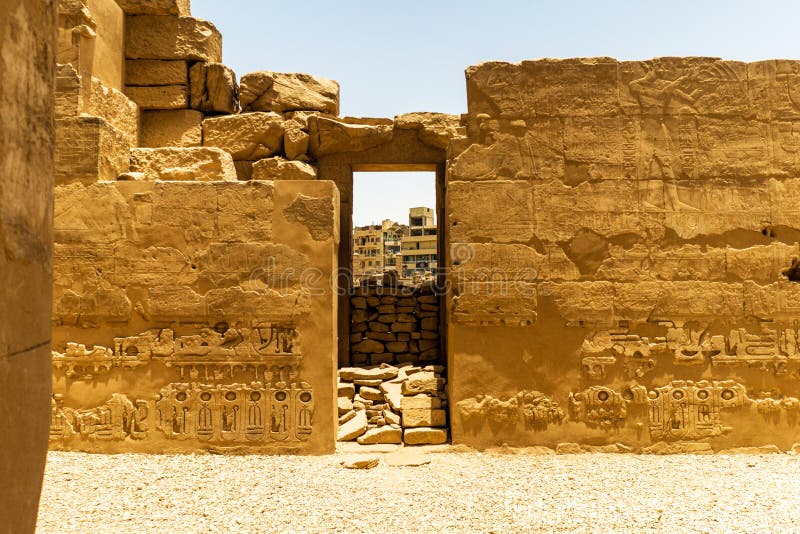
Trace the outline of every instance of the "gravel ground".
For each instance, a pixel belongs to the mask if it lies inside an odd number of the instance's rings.
[[[596,454],[545,456],[469,452],[436,452],[425,454],[431,463],[417,467],[387,465],[391,455],[381,455],[381,464],[370,470],[344,469],[339,463],[350,455],[306,457],[183,455],[96,455],[50,452],[38,524],[39,532],[532,532],[590,531],[595,532],[787,532],[800,530],[800,458],[786,455],[692,455],[652,456]]]

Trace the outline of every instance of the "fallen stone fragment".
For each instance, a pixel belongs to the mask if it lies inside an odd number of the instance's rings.
[[[402,441],[402,430],[398,428],[394,428],[390,425],[386,425],[381,427],[373,428],[369,430],[357,439],[358,443],[363,444],[400,444]]]
[[[190,83],[189,88],[189,107],[210,114],[218,113],[231,114],[236,113],[238,106],[239,91],[235,73],[228,67],[220,63],[214,63],[198,62],[193,65],[189,72]]]
[[[753,446],[737,447],[718,451],[717,454],[724,455],[744,454],[749,455],[772,454],[782,454],[782,450],[775,445],[765,445],[761,446]]]
[[[353,402],[350,398],[346,397],[339,396],[337,402],[339,416],[353,410]]]
[[[383,392],[379,389],[371,387],[366,386],[362,386],[359,390],[359,394],[362,398],[374,401],[384,402],[384,396]]]
[[[261,71],[244,75],[241,79],[241,103],[244,111],[265,111],[284,112],[297,110],[310,111],[317,111],[337,115],[339,111],[339,86],[337,82],[303,73],[282,73]]]
[[[367,429],[368,420],[367,415],[364,410],[358,410],[353,418],[339,426],[337,434],[337,441],[350,441],[364,434]]]
[[[714,452],[710,443],[698,442],[681,442],[669,443],[661,441],[644,448],[640,451],[644,454],[666,455],[673,454],[713,454]]]
[[[339,375],[342,380],[352,381],[358,379],[375,379],[388,380],[397,377],[398,371],[397,367],[387,366],[368,369],[351,367],[349,368],[343,368],[339,370]]]
[[[444,389],[445,380],[436,376],[435,373],[423,371],[410,375],[408,380],[402,384],[402,389],[403,395],[415,395],[421,393],[434,394]]]
[[[448,434],[446,429],[442,428],[418,427],[420,428],[408,428],[404,430],[404,442],[409,445],[420,445],[425,444],[436,445],[445,443],[447,440]]]
[[[355,395],[355,388],[354,384],[350,383],[338,382],[338,397],[346,397],[352,399]]]
[[[570,442],[560,443],[557,445],[555,450],[557,454],[561,455],[566,454],[581,454],[585,452],[582,447],[578,443]]]
[[[306,163],[298,161],[289,161],[280,157],[271,157],[273,158],[262,159],[253,163],[251,179],[256,180],[313,180],[317,178],[317,172],[314,167]]]
[[[347,458],[342,461],[342,465],[346,468],[351,469],[370,469],[376,467],[380,462],[380,458],[377,456],[356,456],[358,457]]]

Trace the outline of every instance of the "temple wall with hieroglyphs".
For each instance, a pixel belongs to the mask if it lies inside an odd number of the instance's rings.
[[[798,284],[792,266],[797,261],[800,218],[796,200],[800,162],[797,158],[800,63],[792,61],[735,62],[706,58],[668,58],[631,62],[596,58],[483,64],[467,69],[468,138],[451,143],[448,163],[447,216],[455,292],[449,300],[449,361],[453,440],[480,446],[503,443],[555,445],[562,441],[596,445],[620,443],[636,448],[664,441],[702,441],[716,448],[773,443],[785,449],[797,441],[800,377]]]
[[[426,111],[387,118],[339,117],[339,84],[308,74],[261,71],[238,76],[222,62],[222,37],[212,23],[192,17],[186,0],[60,0],[56,80],[56,167],[51,447],[103,451],[331,452],[339,438],[372,443],[461,443],[481,448],[504,444],[614,451],[685,451],[771,444],[786,450],[798,441],[800,399],[800,211],[796,210],[800,169],[800,62],[782,60],[745,63],[708,58],[669,58],[622,62],[607,58],[482,63],[466,70],[468,110],[462,117]],[[425,308],[399,304],[385,289],[351,287],[353,172],[426,170],[436,174],[440,255],[437,288],[425,287]],[[420,362],[421,347],[445,361]],[[423,294],[419,288],[398,288],[397,294]]]

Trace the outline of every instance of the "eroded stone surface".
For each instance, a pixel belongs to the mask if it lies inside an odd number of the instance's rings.
[[[283,112],[299,110],[306,111],[317,111],[334,115],[338,115],[339,107],[339,85],[335,81],[300,73],[281,73],[263,71],[245,74],[241,80],[241,103],[244,111],[260,111]]]

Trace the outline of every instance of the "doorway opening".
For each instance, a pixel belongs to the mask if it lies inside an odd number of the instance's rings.
[[[340,324],[340,337],[346,328],[348,361],[339,371],[340,440],[364,443],[404,443],[408,445],[442,443],[448,439],[444,323],[443,319],[445,264],[442,224],[444,220],[444,173],[441,165],[423,169],[353,169],[352,224],[342,231],[342,239],[350,239],[351,290],[346,303],[348,309],[346,325]]]

